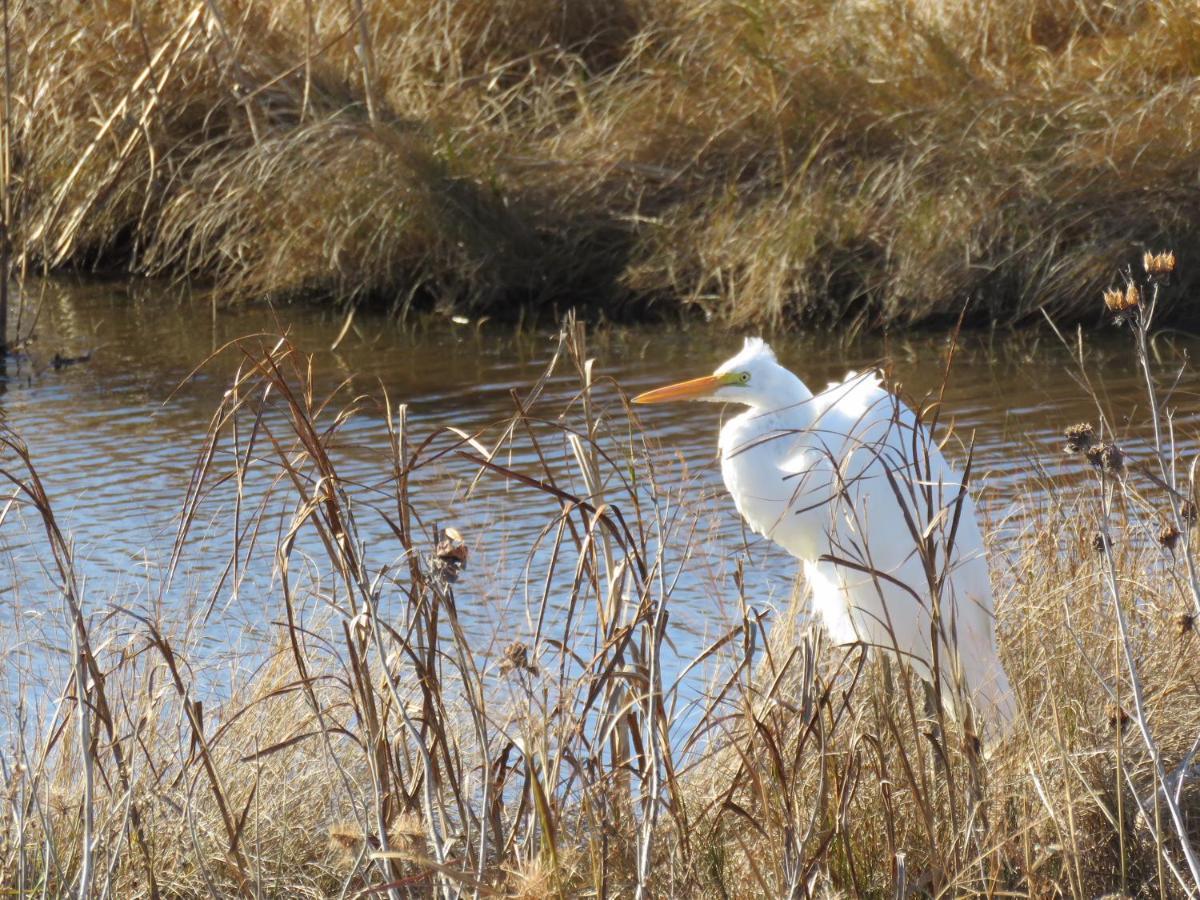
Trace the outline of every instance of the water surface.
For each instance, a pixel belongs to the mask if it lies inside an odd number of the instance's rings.
[[[71,535],[92,610],[113,604],[160,613],[173,604],[212,607],[201,640],[226,649],[267,633],[274,619],[272,556],[249,561],[237,586],[226,574],[233,542],[232,492],[217,488],[202,507],[175,580],[165,581],[181,507],[211,418],[227,388],[238,354],[229,353],[192,373],[215,349],[244,334],[285,332],[312,359],[319,394],[339,390],[337,405],[362,395],[359,412],[337,440],[336,460],[343,477],[368,489],[388,476],[390,461],[381,398],[408,405],[410,437],[414,442],[448,424],[492,441],[549,361],[557,341],[550,331],[516,333],[500,325],[430,321],[405,326],[381,316],[358,313],[336,350],[330,350],[345,324],[340,314],[310,308],[244,309],[213,314],[207,305],[164,285],[74,285],[52,282],[31,289],[40,304],[35,338],[21,357],[9,363],[0,402],[5,422],[25,440],[62,523]],[[1060,451],[1063,426],[1096,416],[1096,406],[1073,376],[1074,359],[1047,327],[1036,326],[1019,335],[971,334],[961,338],[944,398],[942,420],[956,428],[947,452],[961,456],[961,444],[974,439],[976,493],[1001,548],[1013,511],[1037,500],[1039,476],[1078,470]],[[670,607],[677,653],[686,658],[740,613],[732,572],[745,568],[747,598],[762,609],[787,601],[795,570],[793,560],[745,532],[721,486],[715,451],[722,408],[708,404],[679,404],[639,409],[646,433],[659,444],[662,478],[687,479],[687,513],[699,523]],[[479,468],[451,454],[424,472],[413,494],[425,525],[452,524],[466,535],[473,556],[457,593],[463,622],[484,653],[535,628],[543,560],[538,538],[558,508],[547,496],[489,474],[471,489]],[[626,426],[618,395],[708,372],[739,348],[741,337],[727,330],[698,326],[603,328],[589,337],[598,383],[594,401],[618,430]],[[884,364],[909,394],[924,398],[940,386],[951,342],[946,335],[868,338],[845,343],[825,333],[772,339],[777,355],[815,388],[852,370]],[[1087,332],[1087,369],[1106,409],[1134,451],[1146,437],[1139,383],[1124,335],[1108,325]],[[34,587],[45,559],[39,535],[26,516],[24,530],[9,521],[0,531],[8,560],[9,616],[33,615],[42,602]],[[566,409],[577,395],[578,379],[564,365],[537,408],[544,417]],[[1174,389],[1179,440],[1190,442],[1197,415],[1195,378],[1190,375]],[[538,474],[533,444],[518,434],[500,460],[517,471]],[[364,537],[379,565],[397,552],[383,523],[366,519]],[[1164,375],[1192,345],[1177,336],[1160,344]],[[564,441],[552,441],[541,449],[571,479],[574,467]],[[250,499],[270,484],[266,473],[245,488]],[[550,603],[548,629],[566,611]],[[91,353],[87,361],[55,367],[58,361]],[[564,422],[578,424],[578,403]]]

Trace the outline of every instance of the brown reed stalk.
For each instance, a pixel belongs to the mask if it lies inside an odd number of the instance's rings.
[[[2,16],[3,42],[4,87],[2,131],[0,135],[0,359],[8,353],[9,293],[9,284],[12,272],[11,262],[13,209],[11,195],[12,157],[12,82],[10,13],[9,0],[3,0],[0,12]]]
[[[25,508],[64,568],[50,567],[69,596],[67,628],[44,633],[50,702],[31,692],[12,701],[13,746],[0,748],[0,878],[9,883],[77,894],[84,861],[95,894],[354,896],[784,896],[938,894],[1090,897],[1119,888],[1184,897],[1193,884],[1169,806],[1190,818],[1196,809],[1196,663],[1172,616],[1192,604],[1181,561],[1145,533],[1144,513],[1166,508],[1166,489],[1131,463],[1123,477],[1101,471],[1111,497],[1109,554],[1091,549],[1103,511],[1094,496],[1046,476],[1046,502],[1032,500],[992,544],[1002,649],[1030,721],[988,757],[972,752],[969,723],[923,703],[923,686],[905,665],[881,665],[861,647],[834,647],[807,627],[799,591],[786,609],[749,589],[758,554],[704,541],[712,501],[646,437],[599,361],[606,347],[570,322],[546,353],[547,370],[516,394],[507,416],[476,430],[418,427],[392,399],[322,390],[319,364],[286,339],[254,335],[221,349],[230,381],[197,450],[171,566],[185,572],[198,524],[218,508],[233,523],[228,564],[181,610],[171,597],[82,599],[69,544],[23,445],[14,437],[1,448],[14,503],[0,509],[0,528],[10,536]],[[466,534],[470,567],[438,554],[447,527],[468,528],[428,496],[450,461],[476,500],[498,486],[538,524],[525,560],[515,560],[511,585],[475,557],[511,551],[498,533]],[[728,576],[699,576],[713,632],[672,670],[671,655],[685,645],[676,586],[705,553],[728,554]],[[260,656],[215,663],[205,645],[232,591],[250,602],[264,636]],[[488,646],[467,611],[484,592],[528,591],[528,624],[506,617],[499,646]],[[388,424],[369,477],[351,479],[341,461],[356,418],[370,413]],[[894,478],[915,518],[953,505],[961,490]],[[1131,712],[1126,734],[1107,720],[1106,700],[1131,698],[1130,650],[1157,762]],[[949,512],[937,542],[918,547],[934,591],[955,529]],[[248,573],[265,561],[275,578],[247,599]],[[953,655],[942,655],[943,704],[954,706]],[[5,654],[5,669],[34,682],[28,657]],[[1113,569],[1127,626],[1123,640],[1108,585]],[[79,725],[81,699],[92,724]]]

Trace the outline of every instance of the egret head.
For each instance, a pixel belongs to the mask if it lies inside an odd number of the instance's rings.
[[[776,394],[781,379],[795,380],[793,376],[780,366],[771,348],[760,338],[746,338],[742,350],[717,368],[713,374],[671,385],[641,394],[632,400],[636,403],[656,403],[674,400],[698,400],[726,403],[737,403],[753,406],[767,405]]]

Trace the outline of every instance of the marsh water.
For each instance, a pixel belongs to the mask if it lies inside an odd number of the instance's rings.
[[[230,482],[218,483],[201,504],[174,577],[166,579],[183,503],[210,424],[240,357],[232,350],[201,366],[214,349],[245,334],[286,332],[298,348],[311,354],[317,395],[333,394],[331,409],[364,397],[336,440],[335,459],[344,480],[366,487],[388,477],[391,464],[382,397],[407,405],[409,441],[415,442],[451,425],[492,446],[551,358],[557,343],[553,329],[517,332],[504,325],[425,320],[406,323],[359,312],[347,328],[342,314],[305,307],[211,311],[210,306],[165,285],[84,285],[49,282],[32,287],[29,310],[38,309],[33,341],[6,368],[0,399],[3,421],[25,441],[62,526],[69,534],[93,615],[111,606],[162,613],[173,605],[206,610],[200,642],[227,648],[267,634],[279,614],[270,599],[276,576],[271,553],[245,557],[236,581],[228,573],[237,519]],[[1037,323],[1022,333],[971,333],[960,339],[941,414],[962,441],[975,438],[975,492],[1001,547],[1016,512],[1038,502],[1043,477],[1078,470],[1061,452],[1063,426],[1096,416],[1096,405],[1074,377],[1075,360],[1048,327]],[[734,570],[743,569],[746,597],[758,607],[780,606],[788,599],[796,567],[786,556],[745,532],[721,487],[715,449],[722,409],[706,403],[639,409],[664,485],[687,483],[681,496],[698,527],[688,532],[687,562],[670,598],[674,652],[686,658],[739,614]],[[483,655],[532,630],[541,585],[538,555],[546,553],[544,530],[558,509],[552,498],[447,453],[412,486],[424,528],[451,524],[464,534],[472,555],[457,587],[460,615]],[[730,330],[698,325],[593,328],[588,341],[596,378],[595,407],[628,440],[629,429],[616,387],[628,393],[707,372],[740,347],[741,337]],[[944,333],[845,341],[823,332],[773,339],[779,358],[813,385],[883,362],[910,394],[920,398],[940,385],[951,341]],[[1137,373],[1123,332],[1098,324],[1085,332],[1086,367],[1104,406],[1133,449],[1147,437]],[[7,620],[35,619],[47,610],[44,537],[28,513],[1,526]],[[543,462],[574,470],[565,441],[533,443],[517,432],[498,458],[511,469],[536,476]],[[578,377],[563,364],[538,402],[537,416],[578,423]],[[1197,419],[1196,383],[1186,379],[1174,391],[1179,440],[1189,442]],[[363,517],[363,539],[380,565],[388,561],[394,539],[381,521]],[[1173,334],[1160,341],[1163,373],[1171,372],[1192,343]],[[275,476],[270,472],[245,483],[241,523]],[[260,529],[259,543],[273,546],[293,509],[286,505]],[[228,450],[213,465],[218,474],[230,472]],[[549,616],[566,614],[551,601]]]

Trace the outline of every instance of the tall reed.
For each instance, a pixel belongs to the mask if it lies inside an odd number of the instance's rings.
[[[318,394],[311,361],[285,338],[246,337],[218,351],[239,363],[199,449],[170,566],[181,572],[206,514],[233,517],[229,565],[211,592],[181,606],[162,594],[98,597],[88,591],[34,461],[16,435],[4,433],[5,530],[40,529],[58,621],[20,618],[5,656],[3,798],[0,880],[27,896],[657,896],[994,895],[1091,897],[1111,891],[1185,897],[1197,889],[1192,863],[1200,721],[1192,587],[1194,502],[1159,370],[1141,355],[1161,443],[1115,451],[1108,424],[1070,433],[1096,489],[1053,483],[991,544],[1003,659],[1021,699],[1022,719],[1007,742],[981,755],[968,722],[922,705],[919,681],[855,646],[831,646],[804,614],[802,584],[790,608],[772,609],[746,592],[743,570],[709,588],[737,614],[682,666],[666,663],[681,637],[672,595],[696,552],[700,529],[692,492],[591,358],[583,326],[568,319],[543,376],[513,396],[512,417],[476,434],[448,426],[419,434],[391,398]],[[470,563],[497,535],[466,535],[429,517],[422,487],[449,457],[469,462],[478,481],[507,486],[507,498],[546,510],[543,525],[516,587],[530,597],[528,623],[504,622],[490,650],[463,623],[461,585],[490,576]],[[232,591],[254,593],[261,633],[249,655],[217,656],[201,637]],[[388,422],[387,464],[366,483],[343,475],[337,449],[355,418],[370,413]],[[1132,325],[1135,349],[1154,346],[1149,298]],[[246,575],[255,560],[270,560],[276,577],[261,585]],[[574,388],[564,408],[548,400],[551,379]]]

